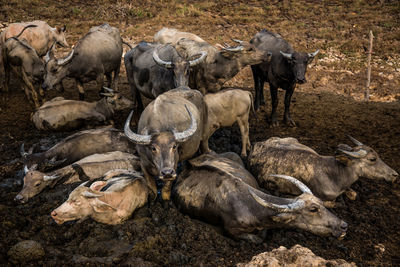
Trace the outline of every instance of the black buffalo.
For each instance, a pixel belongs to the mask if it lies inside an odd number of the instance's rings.
[[[291,45],[287,42],[278,34],[270,32],[264,29],[253,37],[250,42],[255,45],[258,49],[271,52],[272,56],[271,61],[251,66],[255,85],[255,95],[254,106],[256,110],[259,108],[260,104],[265,104],[264,100],[263,91],[264,82],[268,82],[270,86],[272,104],[271,121],[272,126],[278,126],[276,110],[278,103],[277,93],[279,88],[286,90],[285,97],[285,102],[284,123],[294,126],[296,125],[290,116],[290,103],[293,92],[297,83],[301,84],[306,82],[305,74],[307,69],[307,66],[319,52],[319,50],[313,53],[297,52],[293,49]]]

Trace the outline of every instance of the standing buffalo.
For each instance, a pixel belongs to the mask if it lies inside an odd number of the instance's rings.
[[[135,104],[135,111],[138,116],[143,109],[140,93],[148,98],[154,99],[162,93],[180,86],[187,86],[189,82],[189,69],[200,63],[206,57],[206,53],[202,51],[199,58],[194,60],[188,61],[182,58],[172,45],[156,45],[142,42],[124,55],[124,61],[128,79]]]
[[[196,35],[191,33],[178,31],[177,29],[164,27],[154,35],[154,41],[160,43],[165,44],[169,43],[174,46],[175,46],[178,41],[183,38],[190,39],[197,42],[207,42],[204,40]]]
[[[156,181],[165,183],[161,191],[163,200],[169,200],[171,186],[176,177],[176,171],[178,162],[191,158],[197,151],[200,145],[202,138],[205,107],[202,94],[200,92],[182,87],[164,93],[160,95],[146,107],[140,117],[138,125],[138,133],[134,133],[130,128],[130,123],[133,113],[130,114],[125,125],[125,133],[130,140],[137,144],[137,149],[141,162],[143,172],[152,191],[157,195]]]
[[[258,179],[260,183],[270,182],[270,174],[279,173],[294,176],[309,186],[314,194],[323,200],[329,201],[334,200],[345,191],[350,190],[350,186],[357,181],[360,176],[372,179],[384,179],[392,182],[398,177],[398,173],[384,163],[373,149],[350,137],[356,146],[352,149],[349,145],[340,144],[338,148],[338,154],[335,156],[323,156],[318,154],[310,148],[301,144],[294,138],[282,138],[274,137],[262,142],[256,143],[248,159],[248,163],[253,172],[258,174]],[[299,191],[289,183],[276,183],[280,192],[285,192],[295,194]]]
[[[299,228],[321,236],[330,235],[341,238],[346,234],[347,224],[338,218],[324,207],[321,200],[312,194],[308,187],[294,178],[275,174],[275,178],[283,178],[301,190],[302,194],[294,199],[288,198],[282,198],[266,194],[258,189],[257,183],[248,171],[240,164],[227,158],[207,154],[189,161],[192,167],[187,169],[180,175],[174,188],[174,199],[180,209],[192,216],[214,224],[222,225],[227,233],[234,237],[259,242],[260,238],[250,234],[255,230],[261,230],[266,228],[287,227]]]
[[[23,87],[27,98],[34,104],[36,108],[40,106],[38,96],[34,86],[35,83],[40,83],[43,79],[45,72],[43,63],[35,50],[25,41],[21,40],[20,37],[28,28],[36,28],[36,25],[26,25],[19,34],[6,40],[0,47],[1,52],[0,67],[4,72],[5,76],[3,88],[5,92],[8,92],[9,88],[10,77],[11,71],[23,81]]]
[[[84,100],[84,91],[83,84],[93,80],[97,81],[100,91],[103,86],[104,75],[106,75],[107,81],[107,86],[116,90],[120,68],[122,52],[122,40],[118,29],[107,24],[104,24],[100,26],[92,27],[89,32],[82,38],[78,42],[66,58],[60,59],[55,58],[52,51],[49,51],[45,58],[46,62],[46,73],[44,82],[42,85],[43,89],[52,89],[55,85],[59,83],[66,77],[74,78],[78,87],[80,100]],[[112,73],[114,73],[114,77],[112,80]]]
[[[105,181],[97,181],[90,184],[90,181],[82,184],[72,191],[66,201],[60,206],[51,212],[51,215],[57,224],[62,224],[67,221],[78,220],[82,221],[89,217],[98,222],[115,225],[119,224],[128,219],[135,210],[143,206],[147,203],[148,193],[148,189],[145,180],[139,172],[127,170],[123,172],[119,172],[117,177],[112,178]]]
[[[296,52],[289,43],[284,40],[280,35],[268,31],[264,29],[253,37],[250,42],[256,47],[261,50],[271,52],[272,56],[270,62],[265,62],[256,65],[252,64],[252,69],[255,87],[255,101],[254,105],[256,110],[259,108],[260,104],[265,104],[263,92],[264,82],[268,82],[270,87],[272,104],[271,121],[271,126],[277,126],[278,123],[276,111],[278,103],[278,88],[282,88],[286,91],[284,105],[285,103],[284,122],[292,126],[296,126],[290,115],[290,103],[293,92],[297,83],[301,84],[306,82],[305,74],[307,69],[307,66],[319,52],[319,50],[313,53]]]
[[[203,51],[207,52],[207,59],[196,66],[190,76],[189,87],[199,89],[204,95],[208,92],[216,92],[220,90],[225,82],[226,82],[236,75],[241,69],[248,65],[258,64],[270,60],[270,53],[267,51],[263,51],[257,48],[252,44],[243,41],[235,40],[240,45],[235,47],[225,47],[220,50],[205,42],[198,42],[184,38],[178,41],[175,47],[180,54],[186,58],[191,58]]]
[[[118,170],[122,169],[140,171],[140,167],[139,158],[129,153],[118,151],[114,151],[101,154],[93,154],[60,169],[46,173],[32,170],[27,172],[24,177],[24,184],[22,189],[15,198],[15,200],[24,203],[47,187],[54,187],[58,182],[62,182],[64,184],[72,183],[81,181],[92,180],[102,177],[107,172],[113,170]]]
[[[39,108],[35,112],[32,117],[32,120],[36,128],[40,130],[63,131],[70,131],[84,126],[88,126],[110,124],[113,116],[115,112],[130,108],[133,106],[133,102],[118,93],[110,89],[104,88],[110,92],[106,93],[101,93],[104,97],[98,101],[94,102],[90,102],[73,100],[67,100],[62,97],[58,97],[46,102]]]

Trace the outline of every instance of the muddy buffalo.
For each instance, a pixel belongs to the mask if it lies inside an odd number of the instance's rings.
[[[274,137],[263,142],[259,142],[255,144],[252,151],[249,156],[248,161],[249,167],[254,173],[258,173],[258,179],[261,184],[271,181],[270,174],[279,173],[294,176],[309,186],[314,194],[323,200],[329,201],[334,200],[345,191],[350,190],[350,186],[361,177],[373,179],[383,179],[392,182],[398,177],[398,173],[385,164],[373,149],[350,137],[356,146],[352,148],[348,145],[340,144],[338,148],[336,156],[323,156],[318,154],[310,148],[301,144],[294,138],[282,138]],[[280,191],[294,194],[298,193],[298,189],[287,183],[281,181],[276,183]]]
[[[111,152],[100,154],[93,154],[60,169],[46,173],[34,170],[29,171],[25,174],[23,187],[21,191],[16,195],[15,200],[19,202],[24,203],[34,196],[38,194],[47,187],[52,187],[61,182],[64,184],[72,183],[81,181],[92,180],[102,177],[106,173],[111,170],[116,170],[120,169],[140,171],[140,165],[139,158],[129,153],[118,151]]]
[[[251,234],[255,230],[259,230],[267,228],[288,227],[299,228],[323,236],[331,235],[341,238],[346,234],[347,224],[326,209],[320,199],[313,195],[308,187],[293,177],[278,175],[274,178],[285,179],[302,191],[301,195],[293,199],[273,196],[258,190],[257,182],[243,166],[234,161],[215,155],[206,154],[197,159],[190,161],[192,167],[187,169],[180,175],[174,188],[174,200],[182,211],[192,216],[214,224],[222,225],[227,233],[236,238],[246,239],[260,243],[261,239]]]
[[[296,84],[301,84],[306,82],[305,73],[306,75],[307,66],[314,58],[318,54],[319,50],[312,53],[299,52],[295,51],[289,43],[282,38],[279,34],[273,33],[264,29],[253,37],[250,42],[258,49],[264,51],[272,52],[272,57],[270,61],[251,66],[255,85],[255,101],[254,106],[257,111],[261,103],[265,103],[263,92],[264,82],[268,82],[270,87],[272,107],[271,118],[271,123],[273,127],[278,125],[276,110],[278,103],[278,95],[277,97],[278,87],[286,90],[284,103],[285,105],[284,122],[292,126],[296,126],[290,115],[290,103]]]

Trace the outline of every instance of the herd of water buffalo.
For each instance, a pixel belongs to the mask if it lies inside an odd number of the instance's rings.
[[[80,182],[62,205],[50,213],[58,225],[71,220],[83,220],[89,217],[101,223],[117,224],[129,219],[133,212],[147,203],[158,201],[175,206],[182,212],[210,223],[223,226],[226,233],[235,238],[261,242],[255,230],[277,227],[295,227],[320,235],[332,235],[341,239],[345,236],[348,224],[325,208],[333,205],[336,198],[343,193],[353,200],[356,194],[350,187],[360,177],[395,181],[399,174],[383,162],[372,148],[349,136],[354,146],[339,144],[335,156],[323,156],[291,137],[283,138],[273,137],[263,142],[257,142],[251,147],[249,136],[249,115],[265,103],[263,93],[264,81],[269,83],[272,102],[272,113],[267,119],[273,127],[279,126],[276,111],[278,103],[277,92],[279,87],[285,90],[285,109],[283,121],[292,126],[296,125],[290,115],[291,97],[297,83],[304,83],[307,66],[320,51],[309,53],[297,52],[280,35],[264,30],[256,34],[249,42],[233,39],[237,46],[213,45],[193,34],[165,28],[155,34],[153,43],[141,42],[133,48],[122,40],[118,29],[107,24],[94,27],[76,43],[65,58],[55,58],[54,53],[55,45],[68,46],[65,36],[66,27],[53,28],[43,21],[10,24],[0,35],[0,61],[4,78],[3,91],[8,92],[11,71],[21,79],[26,96],[37,107],[31,119],[37,129],[45,131],[71,131],[86,127],[86,129],[69,136],[45,151],[34,153],[34,146],[27,151],[21,146],[21,154],[24,160],[24,185],[14,200],[24,204],[47,187]],[[232,126],[236,121],[239,126],[242,138],[241,156],[231,152],[217,154],[209,149],[208,140],[218,128]],[[222,86],[245,66],[251,66],[255,87],[255,97],[249,92],[237,89],[224,90]],[[63,90],[62,80],[67,77],[75,79],[79,92],[79,101],[58,97],[45,101],[45,92],[52,89]],[[118,80],[124,43],[131,48],[123,57],[133,101],[118,93]],[[101,99],[96,102],[84,102],[84,83],[97,80]],[[111,124],[115,113],[127,109],[133,109],[126,121],[123,131],[106,125]],[[289,197],[280,197],[268,194],[272,188]],[[141,95],[154,100],[143,107]],[[136,122],[137,130],[131,130],[131,119]],[[108,82],[104,86],[104,75]]]

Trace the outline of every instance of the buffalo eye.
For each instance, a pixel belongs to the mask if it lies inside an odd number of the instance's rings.
[[[370,157],[369,161],[374,162],[376,162],[377,158],[375,157],[371,158]]]
[[[173,145],[172,149],[175,150],[177,149],[177,145],[175,145],[177,144]]]
[[[319,208],[318,210],[318,207],[314,206],[310,208],[309,211],[313,213],[318,212]]]
[[[51,68],[51,72],[54,73],[58,72],[57,71],[57,69],[55,68]]]
[[[151,146],[151,148],[152,152],[156,152],[157,150],[155,146]]]
[[[35,184],[36,187],[40,185],[42,183],[39,182]]]

